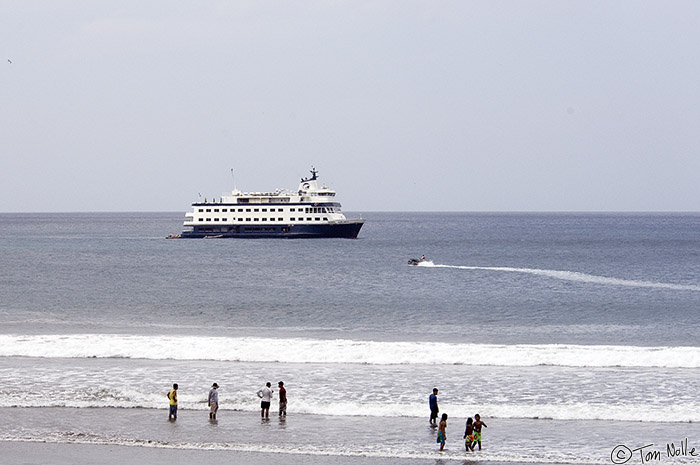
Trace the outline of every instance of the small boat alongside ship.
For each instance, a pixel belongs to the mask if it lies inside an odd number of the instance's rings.
[[[235,188],[230,195],[225,195],[217,200],[192,203],[192,211],[186,213],[182,234],[170,234],[167,238],[311,238],[356,238],[365,220],[361,218],[347,219],[341,210],[341,205],[335,198],[336,192],[318,183],[318,171],[312,167],[311,177],[302,178],[296,191],[281,189],[265,193],[245,193]]]

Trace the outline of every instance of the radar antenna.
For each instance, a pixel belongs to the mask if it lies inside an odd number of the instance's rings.
[[[309,178],[303,178],[302,177],[301,182],[313,181],[317,179],[317,176],[318,172],[312,164],[311,174],[313,175]]]

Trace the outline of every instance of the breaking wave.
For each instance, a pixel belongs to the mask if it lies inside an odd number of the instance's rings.
[[[0,356],[14,356],[52,358],[125,358],[163,360],[213,360],[217,361],[391,365],[429,364],[434,365],[523,366],[613,367],[641,367],[700,368],[700,347],[649,347],[602,345],[540,344],[517,344],[513,345],[422,342],[384,342],[340,339],[333,340],[300,338],[170,336],[153,336],[110,334],[65,334],[61,335],[0,335]]]

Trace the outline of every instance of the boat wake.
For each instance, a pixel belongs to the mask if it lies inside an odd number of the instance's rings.
[[[638,280],[632,280],[593,275],[580,272],[526,268],[506,267],[466,266],[435,264],[431,262],[424,262],[419,265],[424,267],[445,268],[468,270],[477,270],[501,272],[508,272],[521,273],[548,277],[568,281],[606,285],[677,290],[684,291],[693,291],[700,292],[700,286],[657,282]]]

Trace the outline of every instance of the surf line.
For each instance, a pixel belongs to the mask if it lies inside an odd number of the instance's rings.
[[[510,272],[530,274],[549,277],[562,280],[589,283],[620,286],[664,289],[700,292],[700,286],[696,285],[687,285],[624,279],[593,275],[574,271],[567,271],[508,267],[466,266],[434,264],[433,263],[432,267],[468,270],[480,270],[502,272]]]

